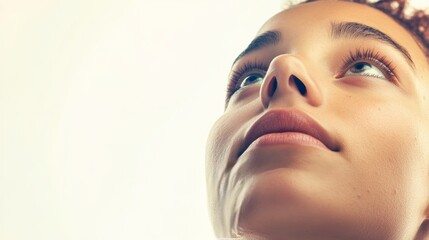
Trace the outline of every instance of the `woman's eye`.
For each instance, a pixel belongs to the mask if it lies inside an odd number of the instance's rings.
[[[263,83],[262,82],[264,78],[264,75],[263,75],[259,73],[253,73],[251,74],[250,74],[246,77],[243,80],[240,85],[240,87],[243,87],[253,84]]]
[[[359,62],[352,65],[352,67],[343,75],[346,76],[354,76],[358,75],[369,76],[383,79],[387,79],[383,73],[380,69],[376,67],[372,64],[365,62]]]

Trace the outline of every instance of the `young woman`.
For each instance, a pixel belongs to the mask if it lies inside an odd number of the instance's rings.
[[[216,236],[221,238],[299,240],[418,240],[429,239],[428,221],[429,217],[429,70],[426,28],[429,24],[428,19],[421,10],[407,17],[406,1],[382,1],[378,2],[321,0],[305,2],[278,13],[264,24],[253,41],[235,60],[230,74],[225,112],[213,126],[207,143],[207,177],[209,205]]]

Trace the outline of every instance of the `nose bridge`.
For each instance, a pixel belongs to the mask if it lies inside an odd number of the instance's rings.
[[[291,98],[299,98],[313,106],[317,106],[321,105],[323,101],[322,94],[316,81],[311,76],[308,71],[308,69],[300,58],[291,54],[284,54],[278,56],[271,61],[271,63],[261,87],[260,94],[261,100],[264,107],[267,108],[274,99]]]

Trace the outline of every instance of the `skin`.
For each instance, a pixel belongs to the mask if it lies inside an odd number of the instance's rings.
[[[242,88],[232,96],[223,114],[212,127],[207,144],[206,159],[208,195],[212,221],[217,237],[239,237],[243,239],[322,240],[342,239],[347,240],[381,240],[428,239],[427,221],[429,214],[429,146],[428,64],[424,53],[410,33],[387,15],[371,7],[355,3],[329,0],[302,4],[279,13],[265,23],[257,35],[270,30],[280,31],[283,37],[278,44],[269,46],[247,54],[234,64],[233,71],[244,64],[257,60],[269,66],[262,81]],[[237,158],[244,143],[244,138],[251,125],[267,112],[280,109],[302,111],[323,127],[335,141],[338,151],[301,144],[279,144],[260,146],[249,149]],[[392,63],[396,77],[392,80],[362,75],[344,76],[343,59],[357,48],[373,48]],[[331,22],[357,22],[379,29],[405,48],[410,54],[416,67],[410,67],[403,55],[391,46],[375,40],[343,38],[333,40],[329,34]],[[294,75],[306,86],[307,94],[300,93],[295,83],[288,80]],[[276,79],[278,85],[274,92],[271,87],[272,79]]]

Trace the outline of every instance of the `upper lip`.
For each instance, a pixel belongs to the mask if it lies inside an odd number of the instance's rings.
[[[325,129],[319,125],[316,121],[306,114],[300,111],[294,110],[285,110],[272,110],[266,113],[255,122],[245,134],[244,145],[240,153],[240,155],[248,148],[250,144],[258,138],[266,134],[272,133],[291,132],[298,132],[310,135],[323,143],[326,147],[332,151],[339,151],[337,144],[333,140]]]

